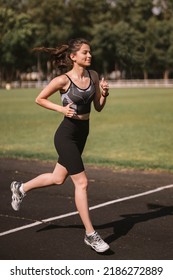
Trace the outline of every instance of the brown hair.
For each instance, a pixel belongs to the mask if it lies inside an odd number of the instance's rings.
[[[73,63],[71,59],[70,58],[70,54],[73,53],[75,54],[80,48],[82,45],[83,44],[91,45],[90,44],[86,39],[80,38],[76,38],[78,39],[72,39],[67,43],[69,44],[65,44],[58,47],[52,48],[48,48],[44,47],[34,48],[33,51],[41,52],[45,52],[49,54],[50,54],[50,58],[58,68],[62,69],[63,68],[68,68],[72,67]]]

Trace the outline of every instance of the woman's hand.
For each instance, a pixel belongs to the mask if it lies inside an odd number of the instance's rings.
[[[98,72],[92,71],[92,76],[93,80],[95,83],[96,88],[96,92],[94,98],[94,107],[96,111],[101,112],[104,107],[106,103],[106,98],[109,94],[108,89],[109,91],[109,86],[107,81],[102,78],[101,82],[100,80],[99,82],[99,77],[97,73]]]
[[[102,92],[100,93],[104,96],[106,96],[110,93],[108,93],[109,87],[108,82],[105,80],[104,79],[103,77],[100,83],[101,90]]]
[[[68,106],[62,107],[62,113],[67,117],[72,118],[75,114],[76,116],[76,113],[74,109],[70,108],[70,106],[74,103],[69,103],[71,104],[66,105]]]

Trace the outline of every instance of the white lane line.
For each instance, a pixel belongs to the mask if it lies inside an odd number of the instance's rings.
[[[121,202],[127,200],[128,200],[142,196],[143,196],[157,192],[161,191],[166,189],[173,188],[173,184],[171,185],[170,185],[159,187],[155,189],[150,190],[145,192],[133,195],[126,197],[120,198],[115,200],[109,201],[101,204],[95,205],[97,206],[90,207],[90,210],[102,207],[115,203]]]
[[[159,187],[155,189],[133,195],[126,197],[121,198],[110,201],[96,205],[89,208],[91,210],[103,207],[116,203],[132,199],[136,198],[150,194],[161,191],[166,189],[173,188],[173,185],[169,185],[165,186]],[[19,227],[3,232],[0,233],[0,236],[8,235],[9,234],[19,231],[29,228],[45,223],[55,220],[63,219],[64,218],[78,214],[78,211],[74,211],[76,212],[72,212],[64,214],[46,219],[40,220],[42,221],[37,221],[33,223],[23,226]]]

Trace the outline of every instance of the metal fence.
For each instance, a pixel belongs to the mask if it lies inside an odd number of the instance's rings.
[[[144,87],[148,88],[153,87],[166,87],[170,88],[173,87],[173,80],[149,80],[127,80],[121,79],[123,80],[110,80],[108,81],[110,88],[135,88]],[[6,88],[7,90],[11,89],[20,88],[44,88],[48,83],[48,81],[24,81],[20,82],[16,81],[14,81],[10,83],[2,82],[1,84],[1,88]]]
[[[110,80],[109,83],[110,88],[127,88],[132,87],[136,88],[143,87],[141,88],[145,87],[147,88],[154,87],[173,87],[173,80],[165,80],[161,79],[163,80],[120,80],[114,81]]]

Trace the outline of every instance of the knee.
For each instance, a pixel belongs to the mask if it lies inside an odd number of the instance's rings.
[[[54,178],[54,180],[53,180],[55,185],[62,185],[64,183],[65,179],[66,178]]]
[[[82,179],[78,181],[75,185],[76,189],[81,189],[79,190],[87,191],[88,187],[88,182],[87,178],[82,178]]]

